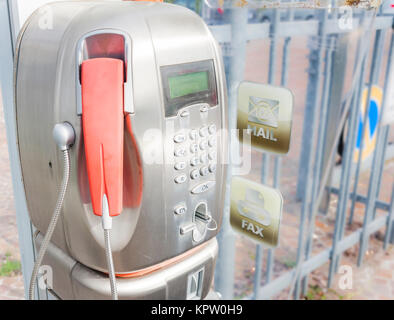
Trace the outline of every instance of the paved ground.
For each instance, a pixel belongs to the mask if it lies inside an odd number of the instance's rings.
[[[290,154],[283,159],[283,169],[281,181],[281,189],[285,200],[283,222],[281,229],[280,245],[275,252],[274,278],[294,266],[298,235],[300,206],[295,200],[296,175],[298,167],[298,162],[303,121],[303,107],[305,103],[305,95],[306,81],[305,72],[308,67],[305,48],[306,39],[300,38],[292,42],[291,47],[292,53],[290,61],[289,86],[294,92],[296,99],[293,138]],[[341,264],[351,266],[353,271],[353,288],[348,290],[340,290],[339,285],[339,274],[335,279],[333,289],[326,290],[328,263],[310,275],[310,286],[306,298],[315,299],[394,299],[394,249],[392,245],[385,253],[382,249],[381,233],[375,237],[371,237],[370,246],[363,267],[359,269],[355,266],[357,247],[351,249],[344,254]],[[3,265],[8,260],[20,260],[15,214],[12,191],[11,180],[3,114],[0,106],[0,249],[0,261]],[[236,297],[240,298],[251,292],[254,271],[253,266],[255,254],[255,246],[246,239],[238,238],[236,244],[236,286],[235,291]],[[248,80],[267,82],[267,69],[268,45],[266,41],[254,41],[248,44],[248,61],[244,77]],[[328,214],[317,218],[313,250],[314,254],[330,246],[332,237],[337,197],[332,197]],[[0,299],[23,299],[23,286],[20,273],[14,269],[9,276],[0,276]],[[380,199],[387,202],[394,175],[394,160],[386,162],[386,169],[383,179]],[[259,174],[261,166],[261,156],[256,153],[253,157],[253,171],[249,177],[259,182]],[[358,205],[356,210],[355,221],[347,233],[362,225],[363,205]],[[360,192],[365,193],[369,175],[367,170],[361,177],[360,186]],[[282,299],[286,298],[286,292],[276,297]],[[279,81],[279,72],[276,79]],[[390,140],[394,140],[392,134]]]

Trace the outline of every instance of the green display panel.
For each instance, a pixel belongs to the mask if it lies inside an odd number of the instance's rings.
[[[209,84],[208,71],[200,71],[202,72],[197,72],[179,75],[173,76],[168,78],[168,82],[170,94],[170,98],[172,99],[185,96],[192,94],[209,90]]]

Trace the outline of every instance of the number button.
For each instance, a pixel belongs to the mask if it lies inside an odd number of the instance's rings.
[[[187,212],[187,208],[185,204],[183,203],[182,203],[178,205],[174,208],[174,213],[178,215],[182,215],[186,213]]]
[[[205,164],[207,160],[207,155],[206,154],[202,154],[200,157],[200,162],[203,164]]]
[[[209,148],[210,147],[214,147],[216,144],[216,139],[215,137],[211,137],[208,141]]]
[[[198,145],[195,143],[193,143],[192,145],[191,143],[190,150],[192,153],[196,153],[198,150]]]
[[[200,162],[198,157],[193,157],[190,161],[190,165],[194,167],[195,166],[197,166]]]
[[[208,128],[205,126],[204,126],[200,128],[199,133],[201,137],[203,137],[207,136],[208,132]]]
[[[204,140],[200,142],[200,148],[201,150],[205,150],[207,147],[207,142],[208,141]]]
[[[216,156],[216,153],[214,152],[209,152],[208,155],[208,159],[211,160],[215,160]]]
[[[182,133],[175,135],[174,138],[174,142],[177,143],[181,143],[185,141],[186,140],[186,136]]]
[[[192,170],[190,174],[191,178],[191,179],[195,180],[195,179],[199,178],[200,174],[198,170],[199,169],[195,169],[193,170]]]
[[[180,162],[175,163],[174,168],[177,170],[182,170],[186,168],[186,162],[182,161]]]
[[[183,174],[178,176],[174,179],[177,184],[181,184],[185,182],[186,182],[187,178],[186,174]]]
[[[181,148],[177,148],[174,152],[174,155],[177,157],[182,157],[186,156],[186,149],[183,147],[179,147]]]
[[[209,166],[209,170],[212,174],[213,173],[216,171],[216,164],[210,164]]]
[[[207,166],[203,166],[202,168],[201,166],[200,172],[201,176],[206,176],[209,172],[209,170]]]
[[[197,130],[193,129],[191,131],[190,129],[189,135],[191,140],[195,140],[196,139],[198,134]]]
[[[214,134],[216,131],[216,126],[217,125],[213,124],[211,125],[210,125],[208,129],[209,133],[210,134]]]

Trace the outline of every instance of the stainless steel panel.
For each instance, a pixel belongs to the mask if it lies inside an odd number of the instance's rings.
[[[201,241],[193,241],[192,234],[180,235],[180,227],[186,223],[193,223],[193,209],[201,201],[207,202],[209,210],[219,227],[223,210],[224,184],[226,166],[220,163],[227,161],[227,136],[220,130],[227,127],[227,106],[223,67],[218,45],[205,24],[197,15],[185,8],[161,3],[99,2],[64,2],[50,4],[54,24],[51,30],[40,30],[38,14],[33,15],[19,43],[18,58],[16,62],[16,100],[19,146],[23,177],[29,211],[33,223],[41,232],[45,232],[55,203],[62,170],[61,156],[52,140],[52,128],[57,122],[67,121],[73,125],[78,139],[70,152],[71,168],[70,187],[66,196],[62,218],[54,234],[53,243],[77,261],[93,269],[106,271],[103,234],[101,226],[101,219],[92,213],[86,172],[81,120],[77,113],[77,61],[78,43],[87,34],[104,29],[117,30],[131,38],[131,52],[132,98],[135,112],[130,117],[139,151],[143,159],[143,199],[139,207],[126,206],[121,215],[113,219],[112,241],[116,273],[126,273],[153,265],[178,255],[215,236],[219,230],[207,231]],[[160,67],[164,65],[199,61],[208,59],[214,60],[218,91],[218,105],[202,115],[196,106],[185,106],[190,112],[189,117],[165,119],[160,74]],[[196,128],[213,123],[217,126],[217,153],[219,161],[215,174],[200,178],[200,183],[213,178],[216,186],[204,194],[193,195],[189,192],[197,183],[189,181],[181,186],[174,183],[172,125],[175,131],[183,129]],[[181,202],[186,202],[188,210],[184,215],[174,215],[174,207]],[[149,163],[150,152],[154,152],[159,163]],[[126,138],[125,153],[130,152],[130,138]],[[127,169],[135,168],[135,163],[124,163]],[[189,176],[190,165],[184,170]],[[163,133],[162,137],[154,134]]]

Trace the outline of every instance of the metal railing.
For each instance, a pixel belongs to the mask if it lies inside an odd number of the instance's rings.
[[[333,277],[338,269],[342,253],[359,243],[357,264],[361,264],[368,246],[369,236],[386,226],[383,244],[384,249],[393,241],[394,201],[394,184],[384,187],[393,189],[389,204],[378,199],[381,185],[390,126],[381,126],[381,115],[378,121],[377,137],[370,172],[367,196],[359,194],[359,180],[362,165],[361,156],[354,162],[357,134],[361,128],[363,138],[367,125],[359,127],[363,89],[366,82],[368,87],[367,102],[371,97],[372,85],[377,84],[382,71],[383,53],[386,43],[390,41],[386,64],[384,91],[386,94],[390,72],[394,72],[392,64],[393,56],[393,16],[373,11],[356,11],[353,16],[353,27],[349,29],[340,27],[341,16],[337,11],[317,10],[314,20],[291,20],[293,15],[289,15],[287,20],[282,19],[279,10],[274,10],[271,22],[248,24],[248,8],[232,8],[230,24],[210,26],[214,35],[224,48],[228,79],[230,116],[230,128],[236,128],[236,90],[244,75],[247,42],[263,38],[269,41],[268,68],[268,83],[287,86],[291,48],[290,44],[296,36],[309,36],[309,67],[306,74],[308,78],[304,114],[304,121],[297,181],[297,198],[300,204],[298,243],[295,267],[273,278],[275,258],[275,249],[268,249],[263,270],[263,248],[257,243],[254,266],[253,292],[245,298],[268,299],[289,288],[289,297],[300,298],[308,290],[308,275],[329,261],[328,286],[332,285]],[[234,298],[235,238],[229,223],[229,210],[228,205],[219,239],[220,248],[215,277],[215,288],[226,299]],[[331,195],[338,196],[335,217],[335,223],[331,246],[312,256],[315,219],[323,198]],[[281,166],[282,158],[263,153],[260,182],[267,185],[271,171],[274,188],[280,188]],[[356,30],[360,33],[355,54],[351,89],[344,93],[345,66],[342,57],[348,53],[347,36]],[[346,137],[342,156],[339,188],[332,186],[330,179],[341,134]],[[346,224],[352,225],[356,202],[365,205],[363,226],[345,236]],[[367,104],[362,123],[367,123],[370,103]],[[280,81],[274,78],[281,63]],[[284,40],[281,49],[278,44],[279,39]],[[386,212],[377,216],[376,209]],[[270,161],[274,157],[273,171]],[[362,138],[359,150],[363,149]],[[386,106],[382,105],[380,115]]]

